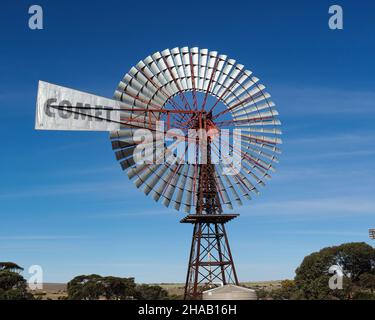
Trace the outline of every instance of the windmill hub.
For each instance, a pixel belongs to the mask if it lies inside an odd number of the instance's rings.
[[[210,137],[214,139],[215,138],[219,136],[220,132],[220,131],[217,125],[211,120],[207,120],[206,125],[206,130],[211,133]]]

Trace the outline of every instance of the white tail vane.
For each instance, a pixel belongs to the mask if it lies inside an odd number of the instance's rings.
[[[119,101],[106,98],[76,90],[56,85],[39,80],[37,101],[35,129],[42,130],[71,130],[78,131],[82,130],[87,131],[112,131],[120,129],[120,111],[121,104]]]

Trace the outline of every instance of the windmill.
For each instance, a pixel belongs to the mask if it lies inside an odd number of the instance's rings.
[[[251,199],[252,195],[259,193],[258,188],[264,185],[278,160],[277,154],[281,152],[277,145],[281,144],[278,113],[265,88],[253,74],[242,65],[225,55],[205,49],[183,47],[157,52],[141,61],[129,70],[119,84],[112,99],[102,97],[40,81],[37,102],[36,129],[47,130],[77,130],[110,131],[110,137],[116,158],[134,184],[155,200],[188,214],[179,222],[193,224],[193,232],[185,288],[185,299],[197,299],[203,288],[218,283],[239,285],[238,279],[225,226],[230,221],[236,218],[238,214],[224,214],[224,208],[233,209],[233,202],[241,206],[243,199]]]

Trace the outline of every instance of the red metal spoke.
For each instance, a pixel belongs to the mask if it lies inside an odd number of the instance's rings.
[[[73,111],[71,107],[70,108],[65,106],[54,106],[50,105],[50,107],[55,109],[64,111],[79,115],[85,116],[102,121],[104,121],[132,127],[132,128],[147,129],[154,132],[159,133],[167,134],[166,130],[162,131],[154,129],[155,128],[149,127],[139,126],[132,124],[128,123],[131,121],[124,122],[122,121],[118,121],[98,116],[91,115],[84,113],[76,111]],[[187,141],[191,140],[191,138],[184,136],[179,135],[175,135],[175,137],[180,138],[182,137],[185,141]],[[185,110],[180,112],[183,113],[187,114],[190,112],[195,112],[193,111],[189,111]],[[155,112],[159,110],[151,110]],[[132,122],[135,119],[131,119]],[[171,111],[167,110],[169,111],[167,112],[173,112]]]
[[[265,120],[274,119],[274,117],[273,116],[269,116],[267,117],[260,117],[249,119],[240,120],[236,120],[232,119],[233,120],[219,121],[215,121],[215,125],[217,126],[221,126],[226,124],[230,125],[231,124],[242,124],[240,123],[247,124],[259,122]]]

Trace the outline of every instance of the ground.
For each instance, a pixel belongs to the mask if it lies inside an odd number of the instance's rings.
[[[62,283],[45,283],[43,286],[43,290],[37,290],[32,293],[37,297],[39,297],[44,300],[49,299],[56,300],[67,297],[66,284]],[[259,290],[259,289],[270,290],[280,287],[281,281],[278,280],[274,281],[247,282],[240,283],[241,285],[252,289]],[[153,284],[155,285],[159,285],[168,291],[169,296],[183,296],[184,287],[184,283],[162,283],[160,284]]]

